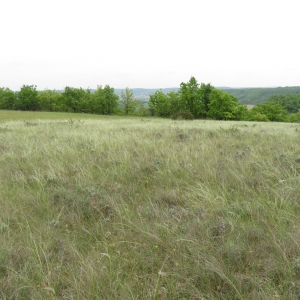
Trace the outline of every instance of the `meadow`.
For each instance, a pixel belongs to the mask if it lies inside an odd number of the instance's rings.
[[[5,112],[0,111],[0,299],[203,299],[262,299],[300,299],[300,188],[300,124],[211,121],[205,120],[183,121],[155,118],[106,117],[82,114]]]

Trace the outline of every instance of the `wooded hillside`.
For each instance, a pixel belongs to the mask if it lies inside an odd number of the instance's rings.
[[[237,89],[233,88],[219,88],[222,90],[229,94],[230,94],[237,98],[241,104],[253,105],[261,103],[267,102],[271,96],[281,94],[300,94],[300,86],[296,86],[294,87],[288,87],[266,88],[241,88]]]

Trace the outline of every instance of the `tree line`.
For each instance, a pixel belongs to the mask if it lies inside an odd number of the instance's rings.
[[[172,91],[165,94],[160,90],[156,91],[153,95],[150,95],[150,99],[148,103],[150,114],[162,117],[193,119],[193,118],[200,119],[234,120],[240,120],[247,111],[246,106],[240,104],[237,98],[225,92],[215,88],[210,84],[198,83],[194,77],[191,77],[187,83],[180,83],[180,89],[176,92]]]
[[[150,95],[149,108],[152,115],[164,117],[191,119],[193,118],[223,120],[265,121],[290,122],[300,122],[300,94],[285,94],[272,95],[265,103],[261,103],[249,109],[244,105],[239,102],[238,98],[228,93],[223,90],[217,89],[209,84],[199,84],[195,78],[192,76],[188,83],[181,83],[180,88],[177,92],[162,93],[162,91],[157,91],[152,95]]]
[[[121,92],[120,96],[116,94],[114,89],[108,85],[102,86],[97,86],[96,90],[68,87],[61,91],[47,89],[39,92],[34,85],[23,85],[18,92],[14,92],[8,88],[0,88],[0,109],[15,110],[86,113],[105,115],[125,115],[154,116],[178,119],[204,119],[227,120],[269,121],[292,122],[300,122],[300,94],[278,95],[271,96],[267,102],[259,104],[249,110],[246,106],[240,103],[236,97],[222,90],[216,88],[209,84],[200,83],[193,77],[186,83],[182,82],[178,91],[171,91],[163,94],[162,90],[157,90],[154,94],[150,95],[150,101],[145,105],[136,100],[131,89],[127,88]]]
[[[279,94],[270,96],[267,102],[258,104],[251,109],[248,114],[248,120],[259,121],[266,121],[289,122],[300,122],[300,94]]]
[[[113,88],[108,85],[104,86],[98,86],[96,90],[69,87],[65,87],[64,91],[60,91],[47,89],[42,91],[37,91],[36,86],[32,85],[23,85],[18,92],[14,92],[8,88],[0,88],[0,109],[9,110],[36,111],[65,112],[84,113],[99,114],[103,115],[122,114],[126,115],[136,111],[139,105],[139,101],[134,98],[133,94],[129,88],[127,88],[121,93],[120,97],[115,93]]]

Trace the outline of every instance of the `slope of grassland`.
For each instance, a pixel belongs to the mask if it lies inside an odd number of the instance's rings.
[[[0,299],[296,299],[300,293],[300,250],[299,187],[300,125],[296,124],[196,121],[176,121],[157,119],[102,118],[79,120],[55,120],[7,121],[0,124]]]

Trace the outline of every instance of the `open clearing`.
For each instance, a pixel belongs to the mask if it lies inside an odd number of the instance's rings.
[[[300,125],[283,123],[222,122],[212,121],[176,121],[151,118],[145,119],[66,114],[4,112],[0,111],[0,299],[229,299],[299,299],[300,289],[300,206],[300,145]]]

